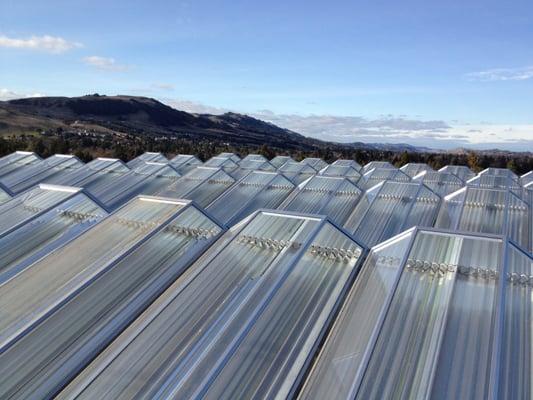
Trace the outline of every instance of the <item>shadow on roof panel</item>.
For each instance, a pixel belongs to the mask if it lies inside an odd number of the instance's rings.
[[[9,307],[10,289],[18,289],[25,298],[39,278],[43,285],[36,300],[28,299],[12,318],[29,323],[33,314],[24,317],[26,311],[48,311],[38,322],[27,329],[18,341],[9,343],[0,355],[0,397],[39,398],[52,397],[84,367],[178,277],[185,272],[189,265],[223,232],[209,217],[189,202],[150,198],[138,198],[66,246],[35,264],[25,274],[26,278],[7,288],[2,286],[2,311]],[[61,299],[61,307],[56,303]]]
[[[319,158],[315,158],[310,157],[303,159],[300,163],[308,165],[312,167],[317,171],[322,169],[328,166],[328,163],[323,160]]]
[[[442,231],[412,229],[372,249],[364,264],[300,394],[299,399],[333,398],[338,399],[375,399],[400,397],[422,399],[490,398],[490,394],[499,394],[494,398],[528,398],[531,382],[521,378],[521,371],[528,370],[531,362],[531,353],[519,350],[529,341],[531,313],[530,306],[531,288],[524,285],[518,276],[532,277],[533,259],[502,238],[464,235]]]
[[[345,167],[348,166],[353,168],[359,172],[361,171],[362,167],[360,164],[353,160],[343,159],[339,159],[335,161],[330,165],[333,165]]]
[[[317,175],[310,178],[298,186],[278,208],[282,210],[314,214],[326,215],[337,224],[342,226],[348,218],[364,192],[349,180],[345,178],[333,177],[329,177]]]
[[[441,200],[439,196],[434,193],[422,183],[406,183],[385,181],[365,192],[361,199],[344,225],[345,229],[351,233],[363,243],[370,247],[395,235],[413,226],[433,226],[438,213]]]
[[[284,156],[280,155],[273,158],[270,162],[273,165],[277,168],[281,167],[284,164],[288,162],[295,162],[293,163],[297,162],[294,160],[289,156]]]
[[[320,170],[319,174],[324,176],[339,177],[344,177],[356,184],[362,176],[356,169],[351,166],[347,165],[338,165],[332,164]]]
[[[197,261],[132,324],[78,376],[60,393],[59,398],[103,398],[136,397],[232,399],[241,398],[286,398],[292,395],[309,363],[359,264],[361,247],[328,221],[320,218],[263,211],[253,215],[231,229]]]
[[[314,169],[314,168],[307,164],[289,161],[280,167],[279,166],[278,171],[291,180],[294,184],[298,185],[312,176],[317,175],[318,171]]]
[[[182,175],[186,174],[188,172],[198,166],[203,165],[203,162],[195,156],[193,155],[182,154],[178,154],[168,162],[175,169]]]

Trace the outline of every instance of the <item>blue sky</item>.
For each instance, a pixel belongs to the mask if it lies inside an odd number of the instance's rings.
[[[439,147],[467,146],[533,150],[533,1],[261,1],[22,1],[2,0],[0,4],[0,99],[34,95],[131,94],[154,97],[176,107],[195,112],[245,112],[316,137],[341,141],[402,142]]]

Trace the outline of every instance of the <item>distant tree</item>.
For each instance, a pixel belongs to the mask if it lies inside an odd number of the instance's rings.
[[[268,145],[264,144],[263,144],[258,151],[258,153],[270,160],[276,156],[276,152],[269,147]]]
[[[473,171],[477,173],[481,170],[480,161],[478,155],[474,152],[470,152],[468,155],[467,159],[467,163],[470,169]]]
[[[517,171],[517,167],[516,163],[514,159],[511,159],[507,162],[506,167],[506,168],[516,173]]]

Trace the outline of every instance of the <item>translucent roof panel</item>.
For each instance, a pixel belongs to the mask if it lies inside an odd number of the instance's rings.
[[[278,168],[278,171],[291,180],[295,184],[299,184],[311,177],[319,172],[309,165],[301,163],[293,162],[290,161]]]
[[[206,167],[219,168],[225,169],[223,170],[229,173],[230,173],[238,168],[239,166],[237,163],[230,158],[218,157],[213,157],[204,163],[205,168]]]
[[[276,156],[269,162],[277,168],[281,167],[284,164],[288,162],[297,162],[294,160],[289,156]]]
[[[106,216],[107,212],[83,192],[77,193],[44,212],[38,214],[30,220],[5,234],[0,235],[0,278],[0,285],[35,261],[76,237]]]
[[[65,389],[58,398],[178,398],[234,399],[241,398],[288,398],[293,394],[325,333],[330,319],[337,309],[340,301],[358,266],[361,247],[325,219],[268,212],[259,212],[231,229],[196,262],[131,325],[78,376]]]
[[[239,156],[234,153],[228,152],[224,152],[215,157],[230,159],[235,162],[237,163],[241,160]]]
[[[433,171],[433,169],[428,165],[424,163],[408,163],[403,166],[399,169],[402,171],[407,175],[411,177],[411,178],[420,173],[424,171]]]
[[[443,399],[470,398],[474,399],[495,398],[529,398],[531,379],[522,376],[531,366],[531,352],[523,349],[531,334],[531,289],[522,282],[531,276],[533,259],[503,239],[415,229],[374,248],[366,260],[300,394],[300,399],[379,399],[384,398]]]
[[[505,176],[499,175],[480,174],[470,179],[465,183],[470,186],[481,188],[508,189],[514,192],[515,194],[520,195],[522,190],[521,185],[515,180]]]
[[[20,193],[42,182],[55,176],[59,176],[70,172],[83,166],[84,164],[74,156],[62,155],[55,155],[48,158],[19,169],[15,170],[11,173],[0,178],[0,182],[10,189],[15,194]]]
[[[247,163],[254,161],[255,162],[264,162],[269,160],[262,155],[260,154],[248,154],[248,155],[238,162],[238,164],[242,167],[246,167]]]
[[[466,187],[445,197],[442,204],[435,226],[440,228],[478,233],[497,234],[507,235],[524,248],[531,250],[531,209],[528,203],[508,190],[490,189],[485,189],[470,187]]]
[[[331,164],[321,170],[319,174],[324,176],[339,177],[345,177],[354,183],[357,183],[360,178],[361,178],[361,174],[357,170],[351,166],[347,166]]]
[[[333,177],[328,177],[317,175],[309,179],[298,186],[280,206],[279,209],[298,212],[326,215],[333,221],[339,225],[343,225],[349,217],[360,198],[363,192],[354,184],[349,180],[345,178]]]
[[[309,157],[302,160],[301,163],[308,165],[309,165],[318,171],[324,168],[329,165],[325,161],[319,158],[313,158]]]
[[[182,175],[195,168],[195,167],[203,165],[203,162],[194,155],[179,154],[170,160],[169,164],[175,169]]]
[[[219,168],[201,167],[197,167],[170,185],[157,192],[157,195],[162,196],[176,198],[182,198],[192,200],[202,207],[205,207],[210,204],[225,191],[235,183],[235,179]]]
[[[438,171],[443,172],[451,173],[457,176],[464,181],[466,181],[470,179],[475,176],[475,173],[466,166],[456,165],[450,165],[443,167]]]
[[[77,185],[83,181],[87,182],[88,178],[94,175],[97,176],[101,173],[112,171],[120,171],[127,172],[131,169],[125,165],[121,160],[108,158],[98,158],[81,167],[50,177],[44,180],[44,183],[63,185]]]
[[[134,168],[137,167],[145,162],[151,162],[168,163],[169,161],[164,155],[158,152],[145,152],[139,156],[129,161],[127,164],[130,168]]]
[[[492,168],[487,168],[479,173],[478,175],[487,175],[491,176],[508,178],[513,180],[519,182],[520,179],[515,173],[508,169],[504,168],[494,168],[490,167]]]
[[[177,201],[166,201],[143,197],[134,200],[81,235],[74,241],[50,254],[32,265],[0,287],[0,353],[29,332],[40,319],[58,309],[70,297],[104,272],[117,260],[124,256],[158,230],[184,207],[186,203]]]
[[[0,184],[0,204],[5,202],[11,199],[12,197],[8,189],[4,187]]]
[[[362,169],[361,173],[364,174],[371,170],[375,168],[379,168],[381,169],[385,168],[396,169],[398,169],[390,163],[386,161],[371,161],[363,166]]]
[[[258,171],[275,172],[277,169],[270,162],[266,161],[248,161],[241,164],[238,169],[234,170],[230,174],[236,179],[240,179],[246,175],[250,173],[250,171]]]
[[[3,235],[30,220],[44,213],[67,199],[72,197],[81,190],[77,188],[47,185],[42,184],[1,204],[0,205],[0,235]]]
[[[206,207],[206,210],[224,224],[230,226],[257,210],[263,208],[277,208],[287,197],[291,193],[295,186],[286,178],[282,174],[258,171],[252,171],[220,196],[213,203]]]
[[[413,226],[433,226],[438,213],[441,201],[440,197],[424,185],[420,183],[403,183],[386,181],[365,192],[361,199],[344,225],[344,227],[363,243],[370,247],[395,235]]]
[[[410,177],[400,170],[395,168],[374,168],[367,171],[361,178],[358,182],[358,185],[365,190],[370,188],[381,182],[387,181],[402,182],[408,182],[412,179]]]
[[[343,166],[349,166],[359,171],[363,168],[362,167],[360,164],[353,160],[345,159],[339,159],[335,161],[330,165]]]
[[[531,171],[525,174],[520,177],[520,182],[523,187],[524,185],[524,187],[533,183],[533,171]]]
[[[96,241],[86,239],[97,232],[104,236],[109,233],[98,228],[101,224],[116,225],[120,228],[116,235],[123,236],[120,230],[132,231],[137,224],[139,232],[144,231],[143,239],[134,245],[128,245],[129,254],[117,248],[122,257],[100,258],[100,264],[91,266],[83,259],[78,259],[84,265],[75,269],[84,275],[88,269],[98,269],[102,272],[93,278],[82,288],[64,300],[61,307],[56,307],[15,343],[0,354],[0,397],[35,398],[51,398],[82,369],[133,320],[143,312],[150,303],[168,288],[171,283],[185,272],[192,262],[198,258],[223,231],[200,210],[189,204],[183,203],[172,210],[159,209],[157,214],[138,222],[140,214],[151,214],[146,211],[131,216],[132,207],[139,211],[138,204],[132,204],[127,213],[122,209],[116,217],[112,216],[66,247],[63,251],[81,246],[84,251],[100,251]],[[35,265],[32,269],[44,268],[45,259],[39,264]],[[69,326],[57,335],[57,326]],[[52,271],[64,282],[58,271]],[[97,255],[91,261],[97,262]]]
[[[24,166],[30,165],[37,162],[41,161],[41,158],[33,152],[29,152],[17,151],[1,158],[0,159],[0,177],[4,176],[17,169]]]
[[[133,170],[109,180],[100,180],[90,183],[85,186],[86,190],[101,201],[109,210],[113,210],[122,205],[137,195],[142,194],[150,195],[161,190],[175,182],[179,175],[173,168],[168,166],[168,164],[152,162],[141,162]]]
[[[440,196],[443,197],[461,188],[466,185],[459,177],[451,173],[444,172],[438,171],[424,171],[414,177],[413,176],[413,181],[417,181],[423,183],[433,191]]]

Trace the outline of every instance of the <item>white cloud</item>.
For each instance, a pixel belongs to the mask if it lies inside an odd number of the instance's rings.
[[[20,93],[10,90],[6,88],[0,88],[0,101],[5,101],[15,99],[31,97],[43,97],[44,95],[45,94],[37,93],[32,93],[28,94]]]
[[[512,68],[508,68],[490,69],[488,70],[470,73],[466,75],[468,79],[472,80],[485,81],[516,81],[525,80],[533,78],[533,66],[525,66],[527,67]]]
[[[81,43],[67,41],[67,40],[60,37],[56,37],[48,35],[40,36],[32,36],[28,39],[12,38],[1,35],[0,38],[0,47],[35,50],[57,54],[62,53],[72,49],[82,47]]]
[[[160,90],[166,90],[170,91],[175,89],[175,87],[173,84],[167,83],[153,83],[151,86],[152,88]]]
[[[358,116],[278,114],[268,110],[260,110],[249,115],[254,117],[311,137],[323,140],[347,143],[359,142],[372,143],[406,143],[416,146],[445,149],[464,147],[483,149],[491,149],[498,148],[516,151],[533,151],[533,125],[496,125],[485,122],[477,124],[462,124],[457,121],[450,123],[440,120],[424,120],[420,117],[412,118],[405,116],[384,115],[377,118],[369,118]],[[183,111],[194,113],[222,114],[231,110],[223,108],[213,107],[201,103],[180,99],[162,99],[166,104]]]
[[[114,58],[110,58],[98,56],[89,56],[82,59],[86,64],[97,69],[105,71],[120,72],[126,71],[131,68],[131,66],[117,63]]]
[[[178,110],[187,112],[191,113],[204,114],[213,114],[218,115],[223,114],[230,111],[229,109],[215,107],[192,101],[180,99],[161,99],[162,102]]]

